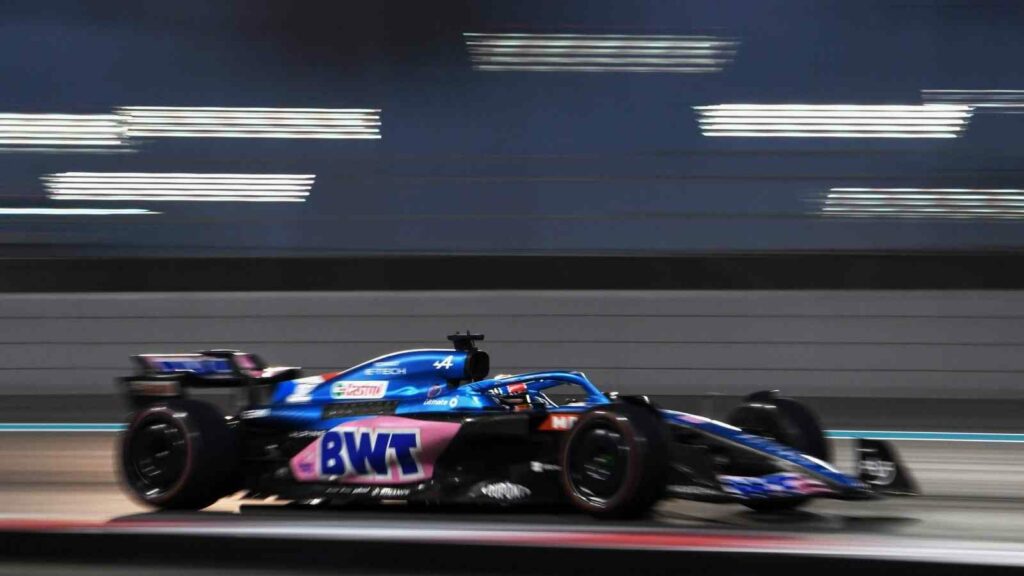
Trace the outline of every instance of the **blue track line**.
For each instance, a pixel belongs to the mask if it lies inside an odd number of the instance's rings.
[[[1016,433],[991,433],[957,432],[903,431],[834,430],[827,430],[826,437],[834,439],[850,439],[863,438],[883,440],[922,441],[971,442],[979,442],[1020,443],[1024,442],[1024,434]]]
[[[957,432],[905,431],[839,430],[827,430],[826,437],[833,439],[850,439],[863,438],[885,440],[912,441],[982,442],[1024,443],[1024,433],[991,433]],[[117,423],[0,423],[0,432],[56,432],[60,433],[83,432],[119,432],[125,430],[125,425]]]

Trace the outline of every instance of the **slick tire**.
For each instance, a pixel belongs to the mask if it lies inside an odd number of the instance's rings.
[[[800,402],[789,398],[776,397],[742,405],[733,410],[726,419],[728,423],[740,428],[747,432],[769,438],[805,454],[826,462],[830,460],[830,448],[819,421],[812,411]],[[808,498],[797,497],[783,500],[745,501],[744,505],[753,510],[760,512],[782,512],[798,508],[808,502]]]
[[[236,433],[216,408],[204,402],[185,399],[150,406],[139,411],[132,420],[122,438],[120,456],[121,479],[130,494],[144,504],[161,509],[194,510],[204,509],[232,491],[239,473],[239,444]]]
[[[669,440],[667,431],[654,412],[646,407],[617,403],[594,408],[584,414],[566,437],[562,450],[562,483],[569,501],[577,508],[598,517],[617,518],[632,518],[645,514],[663,495],[668,474]]]

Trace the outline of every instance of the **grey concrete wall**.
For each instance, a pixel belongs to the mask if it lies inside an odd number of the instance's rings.
[[[109,393],[113,378],[128,371],[127,355],[140,352],[190,351],[207,347],[235,347],[260,353],[271,362],[325,371],[343,368],[367,358],[400,348],[447,345],[445,334],[466,328],[486,333],[495,373],[551,368],[580,368],[606,389],[661,395],[740,394],[759,388],[778,388],[805,397],[1024,398],[1024,292],[793,291],[779,292],[498,292],[248,293],[0,294],[0,394]]]

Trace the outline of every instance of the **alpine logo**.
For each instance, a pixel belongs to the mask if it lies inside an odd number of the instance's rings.
[[[442,360],[437,361],[432,364],[435,369],[448,369],[452,367],[454,362],[454,355],[448,355]]]
[[[387,391],[388,385],[388,381],[340,381],[332,384],[331,389],[331,397],[334,399],[374,399],[383,398]]]
[[[320,475],[343,477],[350,480],[381,479],[411,481],[424,478],[423,468],[418,458],[420,447],[420,431],[415,429],[388,429],[353,428],[330,430],[320,439]]]

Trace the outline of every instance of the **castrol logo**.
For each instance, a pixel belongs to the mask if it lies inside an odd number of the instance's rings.
[[[386,393],[388,385],[388,381],[342,381],[332,384],[331,391],[331,397],[334,399],[376,399],[383,398]]]

